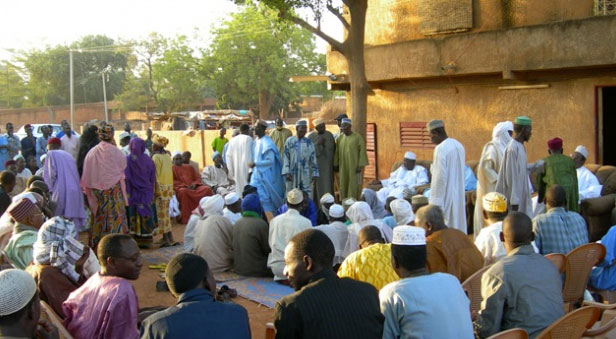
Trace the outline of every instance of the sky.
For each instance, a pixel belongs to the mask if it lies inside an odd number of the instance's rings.
[[[103,1],[75,0],[2,0],[2,18],[0,22],[0,60],[12,58],[10,50],[44,49],[47,45],[67,44],[87,35],[101,34],[116,39],[142,39],[154,31],[168,37],[182,34],[191,37],[197,36],[200,43],[206,44],[209,40],[211,27],[228,18],[229,14],[238,10],[231,0],[177,0],[173,1],[151,0],[107,0]],[[341,40],[342,27],[333,16],[325,16],[322,27],[325,32]],[[326,43],[317,37],[317,50],[323,54],[326,50]]]

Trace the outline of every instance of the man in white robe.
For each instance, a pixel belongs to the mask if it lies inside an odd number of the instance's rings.
[[[383,202],[385,202],[388,196],[401,196],[405,188],[414,188],[421,185],[427,184],[429,181],[427,170],[423,167],[415,164],[416,162],[416,155],[412,152],[406,152],[404,156],[403,164],[394,171],[390,173],[389,179],[384,179],[376,182],[379,183],[383,186],[377,193],[378,198]]]
[[[509,121],[505,121],[497,124],[494,128],[492,134],[492,140],[485,144],[477,170],[477,182],[476,197],[474,215],[474,231],[473,233],[475,240],[480,233],[484,223],[483,214],[483,196],[488,193],[495,191],[499,171],[504,152],[508,144],[512,140],[513,127],[513,123]]]
[[[212,190],[217,194],[225,195],[229,192],[235,191],[235,188],[233,184],[229,179],[227,171],[223,163],[222,157],[219,152],[215,151],[212,157],[214,164],[215,165],[207,166],[203,169],[201,176],[202,182],[206,185],[210,186]]]
[[[448,137],[445,131],[443,120],[432,120],[427,125],[431,140],[437,146],[434,150],[432,169],[432,180],[429,200],[430,204],[439,206],[443,211],[445,222],[450,228],[458,229],[466,234],[467,232],[465,197],[465,152],[464,148],[457,140]]]
[[[240,127],[240,134],[230,140],[225,159],[228,170],[228,177],[232,179],[235,183],[235,192],[241,195],[243,191],[244,186],[248,184],[249,173],[250,167],[247,165],[253,161],[253,138],[249,135],[250,131],[250,127],[246,124],[242,124]]]
[[[333,265],[340,264],[345,260],[343,253],[349,234],[347,225],[345,224],[346,218],[344,210],[342,206],[337,204],[333,204],[329,207],[328,212],[329,224],[323,224],[314,228],[324,232],[330,239],[334,245],[335,253]]]
[[[527,158],[526,152],[523,143],[528,141],[532,134],[531,119],[524,116],[516,118],[514,124],[514,138],[509,143],[504,153],[500,168],[495,191],[502,194],[507,198],[509,211],[519,211],[524,213],[531,217],[534,215],[530,193]]]
[[[579,197],[580,202],[585,199],[596,198],[601,196],[602,185],[599,182],[596,176],[590,171],[584,165],[588,156],[588,151],[583,145],[579,145],[571,156],[575,164],[577,173]]]
[[[224,198],[225,203],[225,207],[223,211],[223,216],[229,220],[233,225],[242,217],[241,213],[242,211],[241,207],[242,201],[240,197],[237,193],[233,192],[225,195]]]

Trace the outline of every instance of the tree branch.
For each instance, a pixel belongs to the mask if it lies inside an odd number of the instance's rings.
[[[342,15],[338,10],[338,9],[333,7],[331,4],[327,4],[327,9],[342,22],[343,26],[348,30],[350,29],[350,25],[348,22]]]
[[[342,43],[331,37],[325,33],[321,30],[315,27],[304,20],[298,17],[291,15],[281,13],[282,17],[306,29],[324,40],[330,44],[333,50],[340,52],[344,49]]]

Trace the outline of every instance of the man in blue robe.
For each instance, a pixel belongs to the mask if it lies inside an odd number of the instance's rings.
[[[250,180],[250,185],[256,187],[263,207],[264,211],[272,216],[275,211],[284,203],[284,184],[282,176],[282,165],[278,149],[271,138],[265,134],[267,123],[261,120],[257,120],[255,127],[255,132],[257,139],[254,144],[253,158],[253,162],[249,163],[249,167],[253,169]]]

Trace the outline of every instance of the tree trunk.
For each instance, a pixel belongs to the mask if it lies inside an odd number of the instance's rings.
[[[262,119],[270,119],[270,111],[273,103],[274,95],[268,95],[267,91],[263,90],[259,92],[259,118]]]
[[[349,69],[351,102],[351,114],[353,121],[354,130],[362,136],[366,141],[367,107],[367,97],[371,90],[366,77],[364,55],[364,48],[365,28],[367,5],[367,0],[351,1],[349,8],[351,19],[350,29],[346,47],[343,53],[347,61]]]

